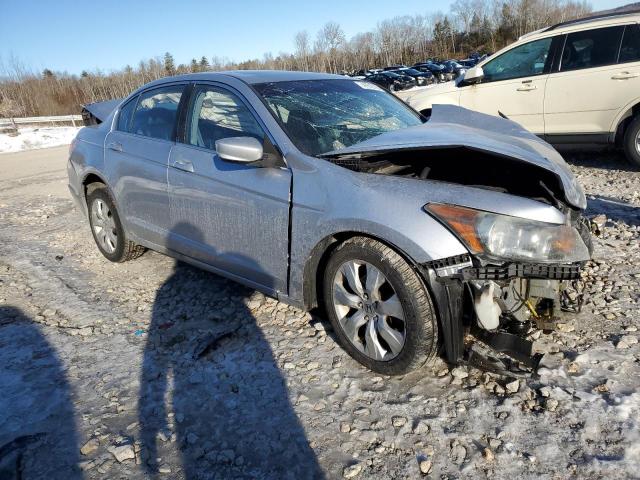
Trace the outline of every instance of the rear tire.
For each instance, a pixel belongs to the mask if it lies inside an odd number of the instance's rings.
[[[630,163],[636,167],[640,167],[640,115],[633,118],[633,119],[626,128],[623,142],[623,146],[626,158]]]
[[[332,254],[324,271],[323,294],[325,308],[341,346],[356,360],[373,371],[387,375],[397,375],[406,373],[422,366],[438,352],[438,329],[436,316],[429,292],[421,279],[411,266],[395,251],[382,243],[367,237],[354,237],[339,245]]]
[[[89,219],[92,234],[98,248],[104,257],[113,262],[123,262],[137,258],[143,254],[146,249],[142,246],[138,245],[128,239],[121,222],[113,200],[108,190],[104,184],[92,184],[88,190],[87,200]]]

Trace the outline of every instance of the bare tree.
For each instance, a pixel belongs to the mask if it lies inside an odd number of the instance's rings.
[[[300,70],[309,71],[309,66],[310,44],[308,32],[306,30],[296,33],[294,40],[295,48],[295,55],[298,62],[298,67]]]

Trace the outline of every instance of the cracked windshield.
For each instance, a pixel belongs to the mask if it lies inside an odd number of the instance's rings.
[[[300,150],[309,155],[319,155],[342,149],[384,133],[408,127],[423,124],[423,118],[381,88],[367,82],[346,80],[310,80],[258,84],[256,88],[266,101],[276,119],[280,121],[289,137]]]

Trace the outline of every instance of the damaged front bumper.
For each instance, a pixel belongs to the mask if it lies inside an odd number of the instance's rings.
[[[583,262],[568,264],[547,264],[516,262],[482,265],[470,255],[460,255],[430,262],[421,266],[422,274],[428,279],[438,308],[447,360],[452,364],[471,360],[470,352],[475,354],[473,363],[481,367],[496,370],[495,366],[489,367],[485,358],[477,359],[477,352],[472,352],[464,342],[466,334],[470,334],[493,350],[505,354],[518,361],[520,365],[535,370],[542,356],[533,353],[533,343],[525,337],[534,327],[545,332],[553,330],[560,311],[580,311],[583,297],[574,288],[579,280]]]

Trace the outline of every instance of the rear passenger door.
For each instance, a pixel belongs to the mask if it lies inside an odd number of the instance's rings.
[[[174,84],[145,91],[125,104],[118,113],[115,129],[107,135],[105,143],[105,166],[121,217],[129,234],[152,245],[165,246],[169,225],[168,211],[169,203],[167,184],[167,173],[169,153],[175,141],[176,124],[178,108],[186,84]]]
[[[627,43],[632,43],[634,33],[637,33],[637,25],[623,25],[573,32],[566,35],[557,71],[550,75],[547,83],[544,114],[546,135],[589,134],[601,134],[608,133],[616,115],[637,93],[640,84],[638,78],[639,70],[637,60],[637,51],[630,51],[632,44],[621,51],[621,43],[624,34]],[[626,57],[634,57],[635,62],[627,62]],[[620,58],[624,64],[618,63]]]
[[[204,84],[193,87],[184,124],[183,143],[177,143],[170,155],[168,177],[170,200],[169,216],[172,223],[169,248],[210,265],[222,272],[270,293],[287,291],[289,203],[291,172],[283,166],[267,167],[260,164],[250,165],[222,160],[216,153],[215,141],[225,138],[251,136],[262,142],[267,152],[274,147],[265,129],[250,106],[238,93],[222,85]]]

